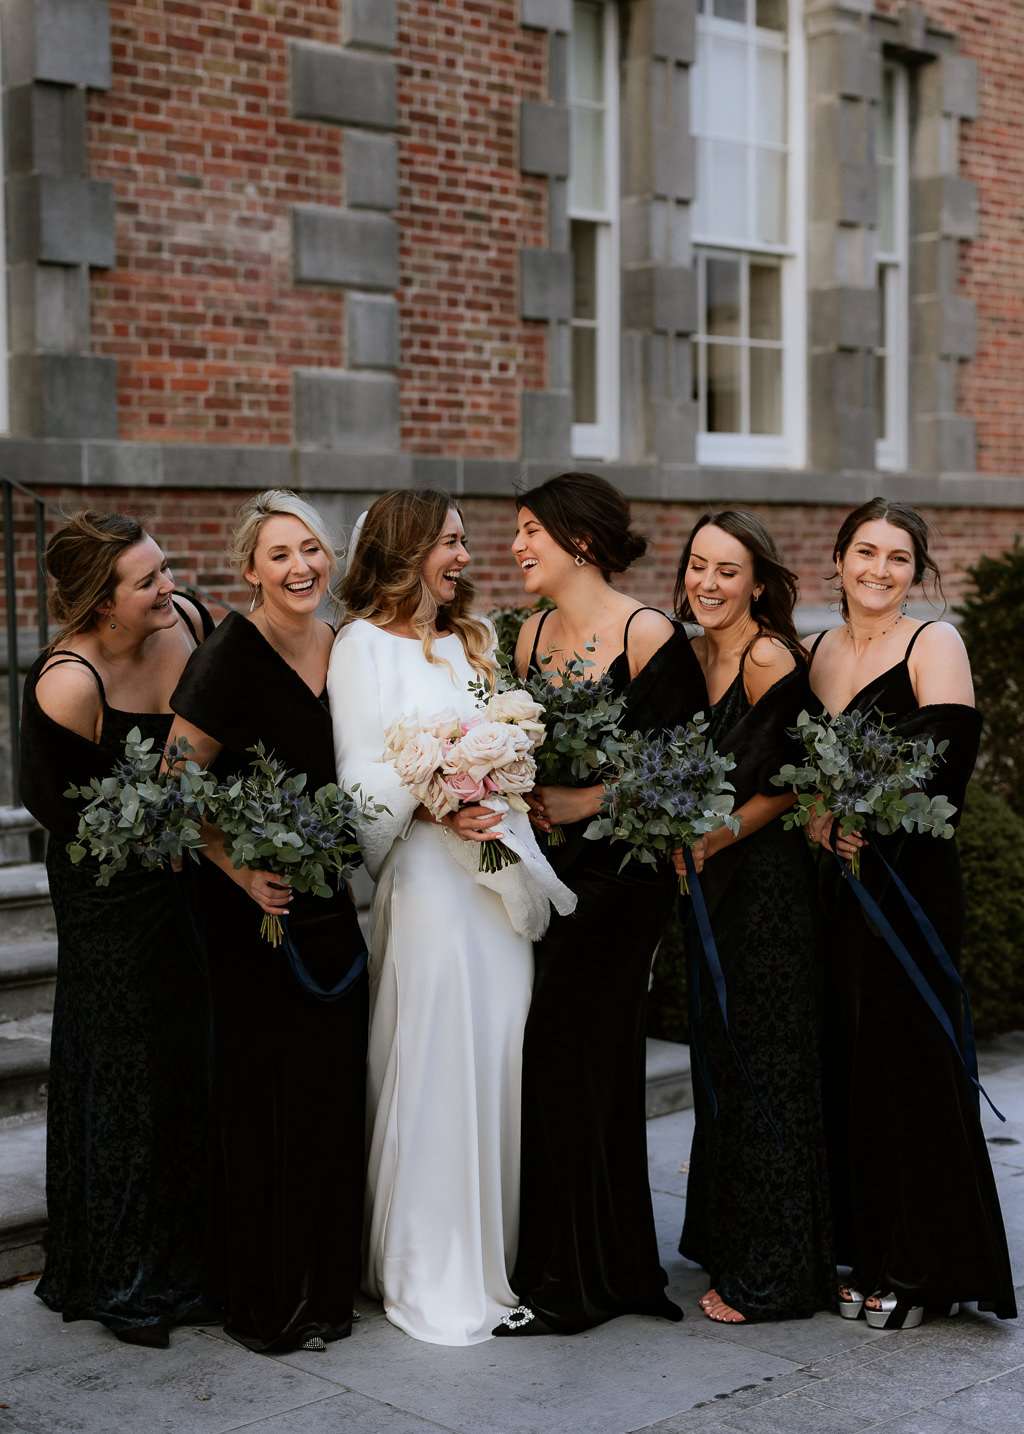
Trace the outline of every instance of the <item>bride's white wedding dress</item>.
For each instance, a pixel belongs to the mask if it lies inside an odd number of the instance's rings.
[[[411,819],[417,800],[399,781],[393,764],[382,762],[385,729],[398,717],[417,709],[423,717],[448,708],[468,717],[476,709],[467,684],[475,677],[456,634],[436,640],[435,653],[447,663],[429,665],[418,640],[393,636],[360,619],[341,629],[327,675],[340,782],[359,783],[365,795],[391,809],[369,824],[364,838],[365,865],[376,882],[370,932],[370,1031],[368,1065],[368,1166],[363,1275],[365,1290],[383,1301],[388,1320],[418,1339],[438,1344],[467,1345],[484,1341],[505,1311],[518,1303],[507,1280],[516,1254],[519,1196],[521,1050],[532,982],[531,944],[513,931],[499,896],[479,885],[443,847],[458,838],[433,823]]]

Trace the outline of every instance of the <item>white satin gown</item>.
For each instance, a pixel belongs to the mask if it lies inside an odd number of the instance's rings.
[[[434,651],[449,664],[429,665],[418,640],[397,637],[359,619],[341,630],[332,652],[328,680],[339,780],[389,807],[366,830],[363,855],[375,884],[370,933],[370,1028],[368,1064],[368,1168],[364,1232],[363,1282],[367,1293],[382,1300],[388,1319],[413,1337],[435,1344],[468,1345],[484,1341],[506,1310],[519,1303],[508,1284],[516,1253],[519,1198],[521,1052],[532,981],[532,945],[513,931],[499,897],[476,883],[443,848],[455,838],[433,823],[411,819],[417,800],[400,784],[393,764],[382,761],[385,729],[399,716],[417,709],[423,718],[448,708],[468,717],[476,708],[467,686],[474,676],[457,634],[438,639]]]

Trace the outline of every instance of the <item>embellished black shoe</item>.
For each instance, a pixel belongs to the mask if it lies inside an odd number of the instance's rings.
[[[499,1323],[491,1332],[494,1337],[518,1337],[557,1334],[556,1330],[527,1305],[522,1304],[506,1312]]]

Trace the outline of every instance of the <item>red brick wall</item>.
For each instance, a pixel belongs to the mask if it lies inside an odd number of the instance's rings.
[[[289,116],[288,44],[293,39],[338,44],[341,0],[311,0],[256,8],[247,0],[193,3],[139,0],[111,5],[113,80],[110,92],[90,94],[88,159],[91,175],[115,185],[118,267],[92,275],[93,350],[118,360],[120,437],[124,440],[288,444],[292,436],[291,369],[295,366],[344,366],[342,294],[291,283],[290,205],[341,205],[343,130]],[[510,457],[518,452],[519,391],[544,385],[545,327],[518,318],[518,249],[546,243],[546,185],[518,173],[518,100],[545,94],[545,38],[519,26],[517,0],[407,0],[399,5],[401,303],[403,446],[408,452]]]
[[[518,25],[518,0],[409,0],[399,4],[400,202],[396,217],[401,228],[402,450],[433,455],[455,452],[467,457],[518,456],[520,391],[545,386],[546,326],[519,319],[518,250],[547,245],[546,182],[518,173],[519,101],[546,97],[546,36]]]
[[[1024,272],[1021,245],[1021,217],[1024,204],[1024,85],[1021,67],[1024,50],[1024,4],[1019,0],[923,0],[922,7],[931,22],[957,33],[962,53],[977,60],[979,68],[979,117],[960,126],[960,174],[979,186],[978,238],[961,246],[960,293],[977,304],[977,356],[960,370],[959,412],[976,420],[977,470],[990,474],[1020,474],[1024,452],[1024,406],[1021,402],[1021,378],[1024,373]],[[905,0],[875,0],[875,8],[884,13],[898,13]]]

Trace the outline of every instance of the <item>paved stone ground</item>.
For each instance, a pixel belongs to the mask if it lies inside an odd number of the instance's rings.
[[[916,1331],[884,1333],[824,1313],[809,1321],[735,1327],[716,1325],[702,1316],[696,1303],[706,1284],[701,1272],[674,1254],[681,1221],[692,1113],[678,1112],[649,1122],[652,1181],[671,1291],[688,1312],[682,1326],[628,1316],[574,1338],[491,1342],[465,1350],[419,1344],[386,1323],[378,1307],[365,1302],[353,1338],[316,1353],[269,1358],[250,1354],[217,1332],[180,1330],[168,1352],[123,1347],[95,1323],[63,1324],[34,1298],[31,1281],[0,1292],[0,1430],[5,1434],[329,1434],[683,1434],[854,1434],[865,1429],[893,1434],[952,1434],[956,1431],[1019,1434],[1024,1430],[1024,1322],[999,1322],[970,1308],[957,1318],[928,1321]],[[996,1041],[982,1052],[982,1072],[989,1092],[1008,1118],[1007,1126],[985,1117],[1016,1273],[1024,1273],[1024,1039],[1024,1033]]]

